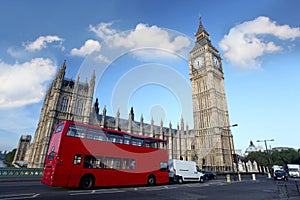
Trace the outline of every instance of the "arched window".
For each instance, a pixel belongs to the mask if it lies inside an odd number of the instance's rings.
[[[64,97],[62,98],[61,107],[61,112],[66,112],[68,108],[68,98]]]
[[[83,104],[84,104],[83,100],[79,100],[77,103],[76,110],[76,114],[78,115],[82,115],[83,109]]]

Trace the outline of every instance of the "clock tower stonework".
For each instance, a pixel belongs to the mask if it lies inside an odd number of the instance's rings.
[[[222,61],[219,52],[211,43],[208,32],[205,29],[200,18],[199,26],[195,36],[195,43],[193,48],[190,53],[189,60],[189,70],[192,89],[193,116],[194,120],[195,145],[192,153],[195,159],[202,168],[217,171],[231,171],[233,166],[233,143],[229,120],[224,84],[224,75],[222,67]]]

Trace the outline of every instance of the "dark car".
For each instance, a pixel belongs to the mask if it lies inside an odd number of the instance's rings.
[[[274,180],[282,180],[287,181],[288,180],[288,176],[286,172],[283,170],[276,170],[274,173]]]
[[[217,177],[217,175],[211,171],[207,170],[202,170],[202,172],[204,175],[204,179],[208,180],[211,179],[216,179]]]

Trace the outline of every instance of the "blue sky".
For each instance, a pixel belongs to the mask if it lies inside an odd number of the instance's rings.
[[[194,43],[194,35],[198,26],[200,12],[205,28],[209,33],[213,45],[219,50],[222,57],[225,76],[225,87],[231,124],[240,124],[232,129],[236,149],[244,150],[252,139],[256,145],[264,145],[255,141],[259,139],[272,139],[276,141],[268,143],[273,147],[286,146],[299,149],[300,100],[299,67],[300,45],[300,15],[299,10],[300,2],[296,0],[271,0],[251,1],[229,0],[220,1],[216,0],[165,1],[152,0],[72,1],[55,1],[43,2],[42,1],[2,1],[0,9],[0,120],[0,150],[10,150],[16,147],[19,137],[23,134],[34,134],[37,125],[44,96],[60,65],[67,59],[67,70],[66,77],[74,79],[79,75],[81,81],[89,80],[92,71],[96,70],[97,80],[95,97],[99,98],[101,111],[106,104],[109,116],[120,110],[122,118],[128,118],[129,107],[134,106],[136,121],[143,113],[144,121],[149,123],[152,117],[158,126],[162,119],[166,127],[171,120],[174,128],[182,116],[189,127],[193,127],[191,93],[188,70],[188,54]]]

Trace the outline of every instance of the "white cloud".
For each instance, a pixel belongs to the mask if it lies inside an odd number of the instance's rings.
[[[88,55],[94,52],[99,51],[100,51],[101,47],[100,43],[98,41],[92,40],[87,40],[82,47],[79,48],[81,49],[73,48],[71,51],[71,55],[75,56],[79,56],[83,57]]]
[[[104,40],[109,39],[109,38],[114,36],[115,35],[117,31],[114,29],[110,28],[113,23],[112,22],[108,23],[104,23],[102,22],[100,23],[96,26],[95,27],[91,25],[89,25],[89,27],[90,31],[95,32],[98,37],[104,39]]]
[[[221,40],[219,44],[220,48],[224,51],[224,55],[225,59],[238,67],[243,68],[255,68],[260,67],[260,62],[259,58],[268,53],[273,53],[279,51],[283,49],[283,47],[275,44],[271,39],[265,36],[272,36],[278,40],[293,40],[300,36],[300,28],[292,28],[287,25],[277,25],[276,22],[270,20],[268,17],[260,16],[252,21],[248,21],[238,25],[230,29],[229,33]]]
[[[50,59],[39,58],[35,58],[28,62],[22,63],[16,63],[12,65],[0,61],[0,108],[10,108],[23,106],[28,104],[35,103],[41,101],[45,94],[46,88],[46,82],[51,80],[56,71],[56,67]]]
[[[107,63],[112,62],[105,56],[100,54],[96,56],[96,59],[105,63]]]
[[[136,49],[140,50],[137,52],[132,52],[139,56],[144,57],[151,56],[149,57],[164,56],[169,55],[174,53],[176,54],[180,52],[185,48],[188,48],[191,43],[189,38],[178,34],[169,34],[172,32],[165,29],[155,26],[156,25],[151,26],[141,23],[136,25],[135,29],[126,32],[118,33],[115,29],[111,29],[112,23],[101,23],[96,26],[89,25],[90,30],[96,34],[99,37],[105,41],[103,42],[111,48],[115,48],[124,47],[129,50]],[[151,51],[147,51],[141,52],[142,49],[152,49]],[[164,51],[170,53],[161,53]],[[156,49],[154,53],[153,49]]]
[[[48,43],[58,42],[58,43],[57,47],[61,48],[62,52],[64,50],[64,46],[63,48],[62,43],[63,39],[57,36],[53,36],[50,35],[46,36],[41,36],[37,38],[34,42],[28,42],[23,44],[26,50],[31,51],[42,50],[40,49],[46,48]]]

